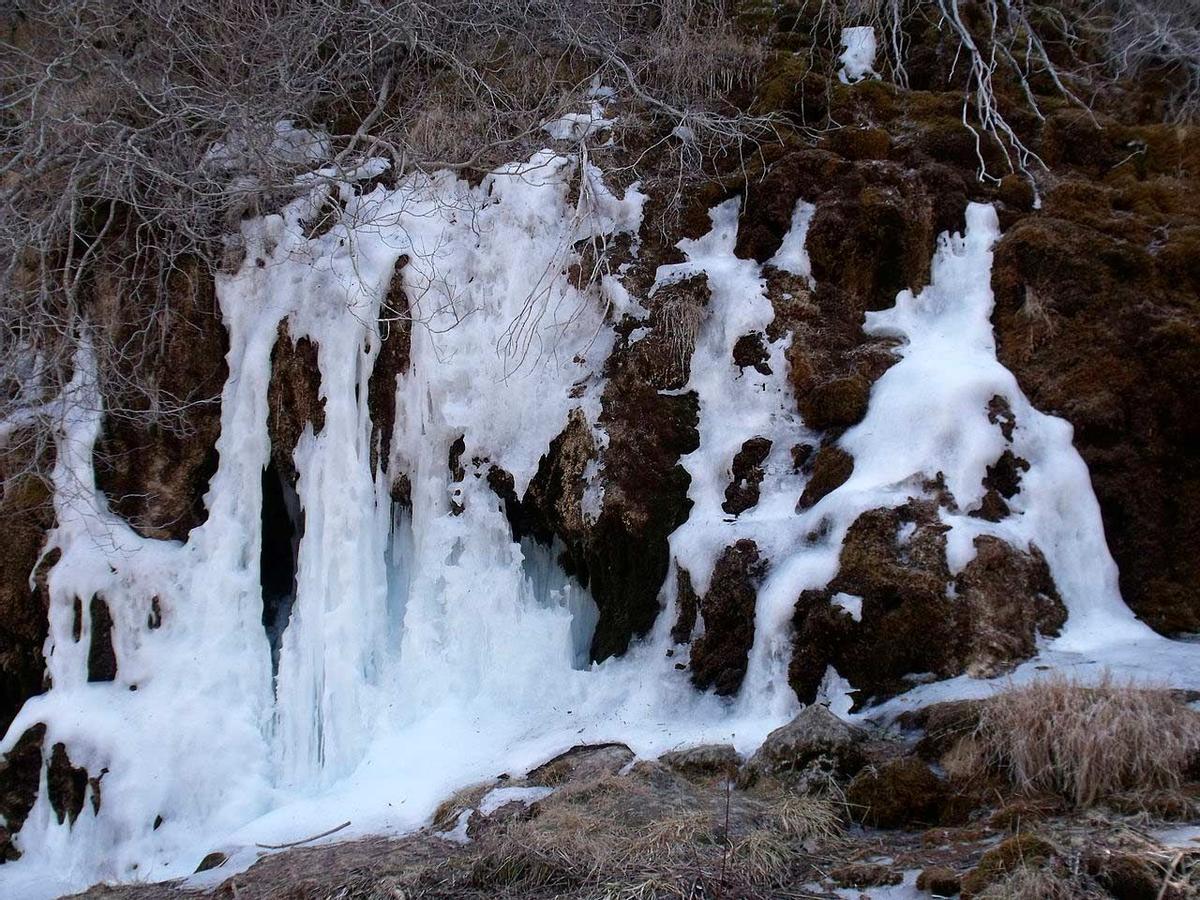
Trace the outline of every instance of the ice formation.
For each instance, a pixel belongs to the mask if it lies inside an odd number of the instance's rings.
[[[703,591],[720,550],[742,537],[753,538],[770,565],[757,599],[756,633],[745,683],[733,700],[696,692],[668,656],[675,593],[669,577],[656,627],[622,657],[589,666],[587,650],[597,611],[588,594],[558,568],[553,551],[514,537],[485,475],[489,460],[504,465],[520,494],[571,411],[579,408],[604,446],[598,416],[603,364],[616,339],[606,310],[645,314],[615,275],[583,291],[563,277],[581,239],[638,232],[645,198],[634,184],[618,198],[586,161],[545,151],[497,170],[475,188],[445,172],[364,193],[341,187],[342,221],[320,237],[306,236],[305,222],[333,187],[317,178],[313,195],[245,226],[246,262],[217,286],[230,344],[217,469],[205,500],[209,517],[183,544],[141,538],[107,508],[90,467],[101,414],[86,346],[77,360],[54,474],[57,524],[49,543],[63,554],[50,573],[49,691],[26,704],[0,747],[4,751],[34,722],[47,723],[46,747],[64,741],[74,763],[100,776],[104,802],[71,825],[57,821],[44,788],[16,841],[24,856],[0,869],[0,894],[47,897],[98,881],[186,876],[209,850],[228,852],[231,867],[253,861],[255,842],[282,843],[353,820],[336,838],[420,827],[447,793],[476,779],[528,767],[578,742],[620,739],[645,755],[705,740],[725,740],[747,751],[798,709],[788,682],[789,616],[799,591],[829,582],[846,529],[862,510],[904,503],[930,471],[942,471],[965,512],[948,514],[951,566],[964,567],[981,530],[1042,548],[1070,613],[1065,633],[1042,652],[1064,663],[1115,660],[1135,672],[1200,671],[1192,649],[1155,638],[1122,604],[1086,468],[1072,446],[1069,425],[1034,410],[996,357],[989,318],[991,248],[999,229],[991,207],[971,205],[965,234],[941,237],[928,287],[867,318],[869,332],[898,338],[902,359],[875,384],[866,418],[840,439],[856,460],[852,479],[808,510],[795,510],[805,480],[783,455],[808,432],[786,379],[786,333],[768,345],[770,375],[734,366],[730,349],[740,335],[765,329],[774,317],[759,264],[736,256],[738,200],[716,206],[708,235],[678,244],[687,261],[658,269],[656,287],[702,274],[713,299],[698,333],[688,386],[700,399],[700,447],[681,461],[691,477],[692,515],[671,537],[671,551]],[[317,344],[325,427],[306,431],[294,453],[305,530],[298,550],[295,599],[273,670],[258,569],[271,349],[283,319],[294,337],[311,336]],[[374,468],[367,385],[381,342],[374,326],[393,277],[401,277],[415,323],[409,370],[396,380],[397,424],[389,457]],[[1015,447],[1030,464],[1012,516],[997,524],[966,515],[1002,440],[986,409],[993,395],[1005,396],[1016,414]],[[731,457],[754,434],[773,439],[760,503],[734,519],[720,509]],[[119,674],[113,683],[87,683],[88,604],[75,638],[75,599],[99,595],[111,609]],[[801,200],[774,265],[811,280],[803,239],[815,208]],[[835,710],[846,714],[853,686],[831,669],[823,692]],[[847,69],[869,71],[874,42],[861,35],[848,44]],[[594,512],[603,504],[603,466],[592,465],[585,507]],[[895,701],[988,688],[958,679]],[[446,463],[449,446],[462,438],[464,478],[452,482]],[[391,500],[390,477],[403,471],[411,484],[411,504]],[[801,539],[824,522],[822,542]],[[854,615],[856,597],[836,600]]]
[[[843,83],[855,83],[868,76],[877,75],[873,67],[877,49],[876,35],[873,26],[855,26],[842,29],[841,42],[844,49],[839,58],[842,65],[838,72],[839,80]]]

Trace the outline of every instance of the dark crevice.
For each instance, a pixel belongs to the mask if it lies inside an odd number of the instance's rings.
[[[277,674],[282,637],[290,618],[296,590],[295,584],[299,544],[303,533],[303,512],[294,487],[284,479],[272,460],[262,472],[262,532],[260,562],[260,581],[263,601],[262,622],[270,643],[273,672]]]
[[[117,661],[112,637],[113,621],[108,605],[99,594],[91,598],[89,609],[90,619],[90,638],[87,668],[88,682],[110,682],[115,680],[117,672]]]

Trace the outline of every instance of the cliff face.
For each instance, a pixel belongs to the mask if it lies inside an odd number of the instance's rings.
[[[2,507],[20,512],[0,536],[0,669],[5,760],[0,766],[5,855],[51,853],[53,833],[79,819],[122,850],[97,877],[124,877],[160,850],[177,868],[180,848],[233,830],[318,783],[326,787],[395,746],[428,756],[431,743],[469,743],[482,721],[495,733],[428,778],[433,792],[529,740],[544,750],[576,727],[657,747],[641,721],[671,721],[671,743],[740,724],[749,743],[803,702],[859,711],[931,680],[1005,674],[1046,647],[1095,655],[1117,641],[1180,654],[1132,618],[1167,636],[1200,631],[1192,374],[1200,364],[1200,132],[1151,120],[1162,86],[1150,80],[1085,114],[1044,84],[1032,86],[1043,114],[1021,119],[1023,144],[1045,164],[1002,176],[1003,147],[964,128],[946,38],[920,32],[904,88],[874,78],[847,85],[812,63],[800,70],[778,23],[767,28],[777,50],[748,106],[781,114],[788,127],[750,159],[714,159],[711,174],[676,182],[681,137],[617,150],[601,170],[566,143],[472,183],[449,176],[363,184],[338,201],[343,221],[322,233],[301,204],[242,224],[248,251],[238,270],[214,276],[198,266],[166,286],[176,320],[147,366],[158,385],[196,400],[168,431],[122,411],[87,381],[87,358],[77,359],[76,412],[62,428],[51,493],[6,476]],[[99,275],[94,288],[118,328],[123,297]],[[189,720],[160,748],[163,709]],[[144,773],[171,768],[169,783],[147,790]],[[630,183],[620,164],[638,158],[640,180]]]

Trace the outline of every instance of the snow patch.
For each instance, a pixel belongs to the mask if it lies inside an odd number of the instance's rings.
[[[855,83],[868,76],[879,77],[873,68],[877,47],[875,31],[872,26],[856,26],[843,28],[841,36],[841,44],[844,49],[839,58],[842,65],[838,72],[839,81],[849,84]]]

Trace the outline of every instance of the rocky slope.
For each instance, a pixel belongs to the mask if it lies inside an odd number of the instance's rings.
[[[198,399],[171,430],[148,425],[109,402],[90,453],[104,507],[141,540],[195,547],[192,536],[209,518],[221,456],[222,404],[236,393],[229,374],[242,344],[265,341],[271,370],[262,395],[262,484],[253,487],[247,583],[258,590],[270,662],[278,673],[307,535],[355,534],[352,520],[327,521],[304,492],[336,489],[336,463],[312,476],[317,442],[339,440],[339,384],[366,417],[358,486],[383,508],[387,543],[406,520],[415,544],[485,521],[530,560],[540,552],[561,570],[565,592],[585,592],[596,611],[580,663],[604,663],[669,630],[663,649],[696,691],[746,701],[774,664],[791,690],[776,709],[830,698],[830,673],[849,683],[856,712],[929,680],[1007,674],[1071,622],[1072,586],[1055,583],[1056,548],[1027,541],[1044,469],[1019,446],[1037,412],[1066,420],[1090,476],[1123,599],[1143,623],[1169,637],[1200,632],[1195,512],[1200,498],[1189,375],[1200,366],[1200,137],[1195,127],[1161,122],[1167,83],[1154,77],[1110,88],[1085,111],[1043,79],[1030,85],[1036,116],[1015,79],[996,81],[1026,147],[1045,163],[1009,173],[1001,144],[962,126],[963,74],[953,66],[957,43],[919,15],[912,20],[905,88],[880,78],[842,84],[829,37],[781,17],[742,17],[769,60],[741,105],[780,116],[780,135],[744,159],[720,158],[681,187],[674,182],[680,138],[631,135],[611,153],[612,218],[603,234],[605,280],[587,279],[598,236],[563,232],[574,254],[560,277],[605,306],[587,326],[612,337],[579,343],[578,373],[538,398],[561,419],[530,424],[486,391],[491,373],[414,396],[433,355],[421,349],[419,303],[431,288],[419,258],[392,258],[365,334],[367,364],[340,353],[365,341],[346,330],[343,347],[296,310],[247,339],[237,311],[221,304],[214,276],[198,266],[169,283],[172,339],[146,363],[166,391]],[[926,457],[902,485],[859,496],[855,472],[904,453],[911,435],[898,428],[870,459],[855,456],[865,422],[915,339],[896,323],[901,291],[949,303],[966,291],[932,285],[942,234],[967,232],[969,203],[992,207],[1000,234],[989,249],[995,359],[1013,375],[1030,412],[1002,392],[979,398],[993,452],[967,487]],[[0,731],[48,686],[46,649],[81,657],[81,682],[136,692],[153,677],[140,652],[188,598],[168,596],[130,567],[93,590],[64,576],[52,601],[45,583],[60,550],[43,553],[57,524],[53,497],[29,478],[5,477],[1,504],[13,523],[0,533]],[[59,824],[99,813],[108,759],[79,734],[54,735],[32,718],[10,732],[0,773],[5,856],[43,791]],[[812,547],[833,567],[795,589],[770,579]],[[100,321],[119,330],[125,302],[100,273],[92,287]],[[539,445],[530,459],[496,446],[494,432]],[[453,417],[481,396],[495,408],[464,426]],[[444,506],[444,521],[421,520],[432,490]],[[914,403],[913,434],[941,411]],[[47,615],[55,602],[65,629],[48,642]],[[268,246],[235,277],[277,262]],[[332,549],[319,565],[336,571],[341,544],[321,536]],[[419,411],[437,390],[447,410]],[[370,631],[391,627],[363,617],[355,627]],[[498,266],[480,265],[471,278],[489,279]],[[263,704],[279,686],[266,675]],[[487,646],[517,639],[498,631]]]

